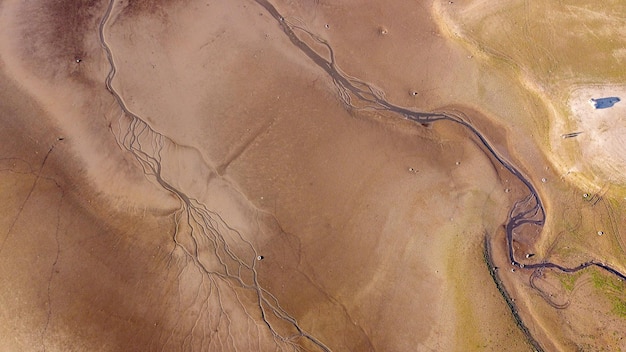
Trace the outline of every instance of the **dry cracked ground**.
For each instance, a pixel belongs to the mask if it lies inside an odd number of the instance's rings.
[[[463,0],[326,1],[322,0],[75,0],[31,1],[0,0],[0,351],[611,351],[626,350],[626,237],[622,212],[626,204],[623,101],[599,112],[587,99],[625,95],[626,6],[619,0],[597,3],[573,0],[554,2]]]

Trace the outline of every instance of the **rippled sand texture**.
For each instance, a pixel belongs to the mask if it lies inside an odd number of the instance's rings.
[[[343,351],[520,350],[577,346],[576,332],[598,337],[583,340],[590,346],[619,345],[619,312],[607,318],[598,313],[619,309],[621,282],[596,267],[569,275],[553,270],[525,270],[519,265],[550,261],[573,267],[587,260],[605,261],[622,272],[619,206],[610,190],[583,194],[553,171],[534,132],[542,128],[531,115],[549,109],[523,84],[511,84],[511,73],[478,56],[451,35],[452,24],[440,2],[286,1],[85,1],[5,1],[0,4],[0,136],[0,191],[4,200],[0,217],[0,349],[22,351]],[[512,207],[521,211],[534,200],[524,177],[534,184],[547,209],[545,225],[519,227],[511,244],[517,260],[511,267],[504,227]],[[591,320],[559,332],[560,323],[588,315],[611,328],[600,334]],[[578,238],[581,231],[592,232],[592,239]]]

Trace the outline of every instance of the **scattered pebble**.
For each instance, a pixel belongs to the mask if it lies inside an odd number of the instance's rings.
[[[260,255],[257,257],[257,261],[258,260],[260,261],[264,259],[264,256]]]
[[[599,231],[596,233],[600,236],[601,236],[605,233],[603,231]]]
[[[325,24],[325,28],[328,29],[330,28],[329,24]]]
[[[589,194],[588,193],[584,193],[583,196],[584,198],[588,198],[589,196]]]
[[[542,178],[541,181],[542,182],[544,183],[548,181],[547,180],[546,178]]]
[[[460,165],[460,161],[458,161],[457,160],[456,165]]]
[[[507,187],[504,191],[506,192],[504,193],[509,193],[510,191],[509,187],[508,189]]]

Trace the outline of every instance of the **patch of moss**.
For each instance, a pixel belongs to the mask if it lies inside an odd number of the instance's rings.
[[[592,281],[595,288],[607,290],[613,292],[621,292],[624,290],[624,286],[623,282],[619,281],[613,277],[595,270],[592,273]]]
[[[626,318],[626,301],[624,295],[625,286],[623,281],[617,279],[610,275],[594,270],[592,273],[592,282],[595,288],[601,290],[608,295],[613,306],[611,312],[621,318]]]
[[[582,272],[579,272],[581,271],[571,274],[563,274],[559,275],[559,279],[562,285],[566,290],[571,292],[575,286],[577,279],[581,276]]]
[[[615,297],[613,300],[613,305],[612,312],[617,315],[623,318],[626,318],[626,301],[623,300]]]

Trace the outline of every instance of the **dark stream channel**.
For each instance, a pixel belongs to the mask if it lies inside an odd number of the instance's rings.
[[[447,121],[461,125],[480,141],[487,155],[493,158],[524,184],[530,194],[513,205],[505,225],[508,260],[512,266],[526,270],[551,269],[571,274],[594,265],[626,281],[626,275],[611,266],[592,260],[573,267],[567,267],[548,261],[530,264],[521,263],[515,257],[513,246],[514,230],[525,224],[531,224],[543,228],[546,218],[544,206],[534,186],[518,168],[504,158],[474,126],[460,117],[450,113],[418,111],[392,104],[385,99],[383,94],[367,83],[351,77],[342,72],[336,65],[332,48],[327,42],[303,28],[292,25],[281,15],[273,5],[266,0],[254,0],[272,16],[293,44],[331,77],[346,105],[354,107],[352,97],[356,98],[359,103],[380,111],[387,111],[421,124],[428,124],[438,121]],[[99,27],[99,37],[110,65],[110,70],[105,80],[106,88],[113,96],[122,110],[136,121],[144,121],[128,110],[123,100],[113,87],[111,83],[116,73],[116,69],[111,51],[104,37],[104,27],[111,13],[114,1],[110,1]],[[151,170],[151,173],[162,187],[174,194],[190,208],[194,207],[190,198],[161,178],[160,161],[133,148],[128,148],[145,168]],[[518,324],[535,349],[541,350],[540,346],[525,326],[496,271],[490,270],[498,288],[506,300]],[[293,29],[301,31],[325,47],[329,54],[329,60],[323,57],[297,36]],[[308,339],[323,350],[331,350],[319,341],[300,329],[294,319],[294,325],[300,334]],[[486,242],[485,258],[489,266],[493,266],[492,253]]]
[[[279,13],[275,7],[266,0],[254,0],[275,18],[283,31],[294,45],[330,76],[340,91],[348,91],[363,102],[369,104],[378,110],[391,112],[421,124],[431,123],[437,121],[447,121],[459,124],[468,129],[473,135],[479,139],[488,154],[496,160],[527,187],[530,196],[516,202],[510,212],[505,226],[508,255],[508,259],[512,266],[525,270],[552,269],[567,273],[573,273],[592,266],[598,267],[626,281],[626,275],[611,266],[595,261],[588,261],[574,267],[567,267],[553,262],[543,261],[539,263],[525,264],[518,261],[515,257],[513,247],[513,240],[514,230],[525,224],[532,224],[542,228],[545,222],[545,209],[536,189],[528,178],[515,166],[504,158],[489,142],[478,129],[465,120],[447,113],[434,113],[414,110],[392,104],[384,99],[383,95],[379,94],[367,83],[353,78],[349,78],[339,70],[335,63],[334,53],[331,47],[327,42],[301,27],[293,26]],[[303,31],[328,49],[330,60],[324,58],[298,37],[293,28]],[[536,349],[541,349],[524,325],[509,297],[507,292],[502,292],[508,302],[518,324]],[[495,272],[492,276],[502,291],[502,283]],[[493,263],[490,249],[485,252],[487,262]]]

